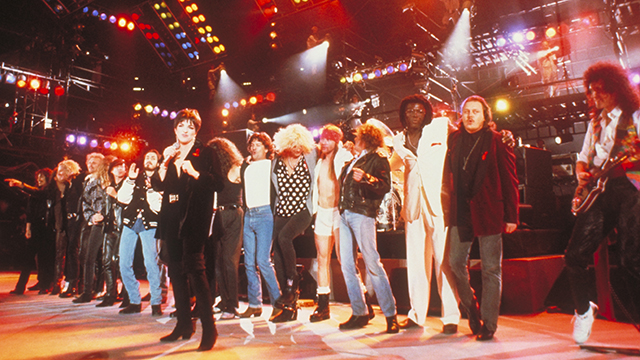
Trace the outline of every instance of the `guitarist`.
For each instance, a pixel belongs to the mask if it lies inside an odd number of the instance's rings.
[[[598,306],[589,300],[590,284],[587,267],[593,259],[593,255],[602,242],[615,227],[620,248],[621,264],[635,277],[636,281],[640,281],[640,205],[638,188],[640,188],[640,168],[637,163],[625,162],[608,173],[608,179],[605,189],[587,210],[578,214],[574,228],[565,253],[565,261],[570,280],[575,309],[573,337],[577,344],[583,343],[589,338]],[[640,115],[640,99],[638,92],[629,81],[626,71],[617,64],[606,62],[599,62],[588,68],[584,75],[584,86],[587,91],[587,97],[593,109],[592,116],[576,166],[576,172],[580,187],[588,186],[593,179],[593,173],[598,170],[606,160],[639,149]],[[637,286],[629,290],[637,291]]]

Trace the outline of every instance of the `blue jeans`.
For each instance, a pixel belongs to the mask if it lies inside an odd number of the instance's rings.
[[[377,250],[376,231],[376,225],[375,218],[345,210],[341,215],[340,234],[340,247],[341,267],[350,300],[353,316],[363,316],[368,314],[365,298],[360,283],[356,267],[357,249],[360,248],[365,264],[367,275],[371,280],[378,302],[385,317],[396,316],[396,305],[387,275],[380,260],[380,256]]]
[[[155,235],[156,230],[155,228],[144,230],[137,232],[127,226],[123,226],[119,249],[121,278],[126,289],[131,303],[134,304],[141,304],[141,298],[139,288],[139,283],[135,276],[133,269],[134,255],[138,236],[140,237],[142,246],[145,267],[147,272],[147,277],[149,284],[149,289],[151,297],[150,302],[151,305],[161,305],[160,271],[158,263],[158,258]]]
[[[499,314],[502,288],[502,233],[492,235],[478,236],[482,278],[482,298],[480,302],[481,317],[484,325],[492,332],[496,331]],[[472,245],[474,236],[471,227],[455,226],[449,229],[449,237],[450,247],[449,260],[461,303],[466,310],[474,306],[475,299],[474,290],[470,287],[468,265],[469,253]]]
[[[273,239],[272,235],[273,231],[273,216],[269,205],[264,206],[247,209],[244,216],[243,244],[244,250],[244,262],[248,283],[248,290],[249,306],[256,308],[262,306],[262,290],[260,276],[260,272],[266,281],[272,305],[281,295],[276,277],[273,263],[271,261],[271,252]]]

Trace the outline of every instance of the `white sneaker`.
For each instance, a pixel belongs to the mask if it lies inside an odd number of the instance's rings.
[[[237,318],[235,313],[231,313],[229,312],[223,311],[221,316],[220,319],[221,320],[228,320]]]
[[[573,318],[574,327],[573,332],[573,337],[576,343],[581,344],[587,341],[590,336],[593,323],[598,310],[598,306],[592,302],[590,302],[590,307],[588,311],[584,314],[580,315],[576,312]]]

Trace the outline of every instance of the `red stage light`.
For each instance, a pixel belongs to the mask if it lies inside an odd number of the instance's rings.
[[[38,92],[44,95],[48,95],[49,93],[49,89],[46,87],[42,87],[38,89]]]
[[[134,12],[131,16],[132,20],[137,21],[139,19],[139,15],[135,13]]]
[[[152,39],[153,35],[152,33],[146,33],[145,35],[148,39]]]
[[[275,93],[271,92],[266,95],[266,99],[273,102],[273,100],[274,102],[276,97]]]
[[[153,39],[154,39],[158,40],[159,38],[159,34],[157,33],[153,33]]]
[[[59,85],[55,87],[54,91],[55,95],[59,96],[63,96],[65,94],[65,90],[63,86],[61,85]]]
[[[262,7],[263,6],[271,1],[272,0],[258,0],[258,5]]]
[[[258,95],[256,96],[257,102],[262,103],[264,99],[262,95]]]

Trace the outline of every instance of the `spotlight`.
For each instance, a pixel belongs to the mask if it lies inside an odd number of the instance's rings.
[[[103,143],[103,147],[106,149],[110,149],[111,147],[111,143],[110,141],[106,141]]]
[[[379,69],[375,69],[373,73],[375,76],[376,77],[381,77],[382,75],[382,71]]]
[[[135,24],[131,21],[127,23],[127,28],[129,31],[133,31],[135,28]]]
[[[277,33],[275,31],[271,31],[273,32],[270,32],[270,35],[271,39],[275,39],[277,37]]]
[[[387,74],[393,74],[395,70],[395,68],[391,65],[390,65],[386,67]]]
[[[39,79],[35,78],[29,82],[29,85],[32,90],[36,90],[40,88],[41,84],[41,82]]]
[[[175,119],[177,115],[178,114],[174,111],[173,110],[170,114],[170,116],[169,116],[171,120]]]
[[[229,114],[229,110],[225,108],[225,109],[222,110],[221,113],[223,117],[227,117]]]
[[[66,138],[66,141],[69,143],[75,143],[76,141],[76,136],[73,134],[68,134]]]
[[[258,103],[262,103],[264,99],[262,95],[258,95],[257,94],[256,99]]]
[[[241,99],[240,101],[240,105],[244,107],[244,105],[245,107],[247,103],[246,99]]]
[[[567,134],[563,133],[555,137],[555,140],[556,144],[564,144],[573,141],[573,135],[571,134]]]
[[[131,148],[131,146],[129,142],[124,142],[120,145],[120,149],[125,152],[128,152]]]
[[[353,81],[358,82],[362,81],[363,77],[361,73],[357,73],[353,75]]]
[[[110,149],[114,151],[118,149],[118,145],[117,142],[114,142],[110,144]]]
[[[142,105],[139,103],[138,103],[134,105],[134,110],[136,111],[140,111],[142,109]]]
[[[82,135],[77,138],[77,144],[83,146],[87,144],[87,137],[83,135]]]
[[[101,13],[100,15],[100,19],[103,21],[107,19],[107,17],[106,13]]]
[[[257,102],[257,97],[255,96],[253,96],[249,98],[249,103],[253,105],[255,105]]]
[[[522,43],[524,40],[524,36],[522,32],[517,32],[512,35],[512,40],[517,43]]]
[[[504,37],[500,36],[501,37],[498,37],[496,41],[496,45],[499,47],[502,47],[506,45],[506,39]]]
[[[498,99],[496,102],[496,111],[499,112],[504,112],[508,111],[510,106],[509,102],[505,99]]]
[[[161,112],[161,116],[163,117],[167,117],[169,114],[170,113],[166,110],[164,110]]]
[[[636,73],[631,75],[631,82],[636,85],[639,85],[640,83],[640,74],[638,73]]]
[[[408,69],[408,64],[404,62],[402,63],[400,63],[399,67],[398,65],[398,69],[402,72],[406,72]]]
[[[151,113],[153,110],[153,106],[151,105],[146,105],[144,108],[147,113]]]
[[[155,106],[152,111],[153,115],[158,115],[160,112],[160,108],[157,106]]]
[[[271,101],[271,102],[275,101],[276,97],[275,93],[271,92],[266,95],[266,100]]]
[[[526,34],[526,39],[529,41],[533,41],[536,37],[536,35],[534,31],[533,30],[529,30]]]
[[[98,141],[96,139],[92,139],[90,142],[90,147],[92,148],[96,148],[98,145]]]
[[[240,105],[239,104],[237,101],[234,101],[232,104],[233,107],[236,108]]]
[[[5,76],[5,82],[8,84],[15,84],[17,79],[15,75],[11,73],[7,73]]]
[[[227,102],[227,103],[224,104],[224,108],[229,109],[230,109],[231,105],[231,104]]]
[[[25,79],[20,78],[20,79],[17,80],[16,84],[18,88],[22,88],[26,87],[27,83]]]
[[[54,88],[54,94],[58,96],[63,96],[65,93],[65,88],[61,85],[59,85]]]
[[[553,27],[549,27],[545,32],[545,36],[548,38],[553,38],[557,33],[556,29]]]

